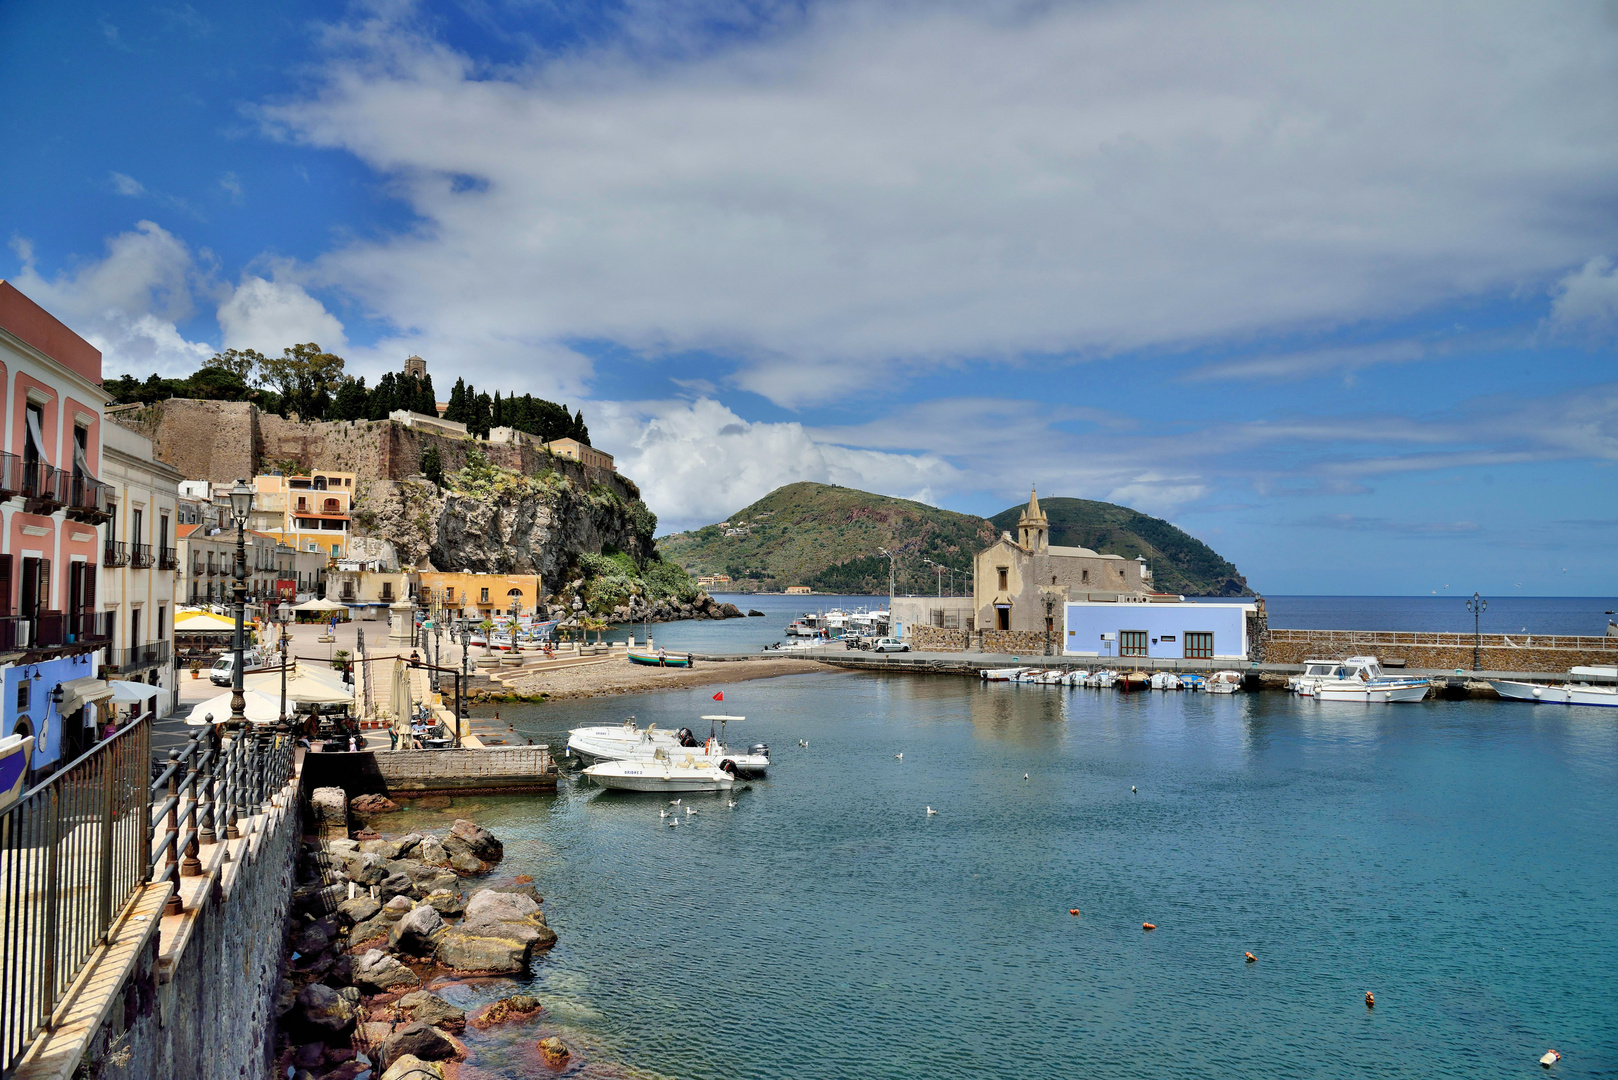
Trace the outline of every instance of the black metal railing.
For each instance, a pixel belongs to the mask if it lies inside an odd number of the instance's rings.
[[[160,548],[158,559],[158,569],[162,571],[175,571],[178,567],[177,549],[171,547]]]
[[[4,891],[4,947],[0,951],[0,1072],[9,1073],[36,1037],[60,1019],[57,1014],[64,995],[129,900],[148,877],[151,863],[150,794],[150,722],[144,719],[121,730],[24,795],[0,817],[0,885]]]
[[[116,612],[92,612],[62,613],[51,612],[33,616],[0,616],[0,653],[16,651],[41,650],[102,643],[112,639]]]
[[[68,504],[70,498],[71,474],[42,462],[34,463],[24,463],[21,467],[21,478],[20,493],[26,501],[41,509],[60,508]]]
[[[166,664],[170,657],[170,644],[167,640],[142,644],[122,649],[108,650],[104,665],[108,670],[120,673],[127,673]]]
[[[133,568],[141,569],[151,568],[154,561],[153,549],[150,545],[140,544],[130,544],[131,559],[130,564]]]
[[[17,455],[9,453],[0,453],[0,499],[8,499],[22,493],[22,469],[21,460]]]
[[[104,549],[103,566],[109,568],[122,567],[128,564],[129,556],[127,543],[109,540],[105,544]]]
[[[111,485],[83,476],[75,475],[70,477],[67,506],[69,517],[88,522],[97,523],[110,519],[112,489]]]

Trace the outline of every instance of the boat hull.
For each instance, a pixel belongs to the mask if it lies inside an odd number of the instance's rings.
[[[732,776],[718,769],[690,769],[646,763],[609,762],[587,768],[583,774],[605,789],[644,793],[708,793],[731,789],[735,783]]]
[[[631,663],[643,666],[683,668],[691,666],[692,660],[691,655],[668,655],[662,658],[652,654],[645,654],[630,652],[627,657]]]
[[[1576,705],[1599,707],[1618,707],[1618,688],[1578,685],[1550,686],[1504,680],[1489,680],[1490,684],[1502,698],[1533,703]]]
[[[1322,701],[1339,702],[1355,702],[1364,704],[1381,703],[1412,703],[1424,700],[1428,691],[1428,683],[1422,682],[1387,686],[1368,685],[1359,687],[1334,687],[1328,684],[1317,687],[1312,695]]]

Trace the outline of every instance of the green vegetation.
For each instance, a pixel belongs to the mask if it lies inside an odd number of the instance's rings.
[[[580,592],[588,611],[600,615],[610,614],[614,607],[628,602],[631,597],[638,596],[654,603],[660,600],[688,603],[694,601],[700,590],[683,568],[656,555],[640,566],[626,553],[608,550],[601,554],[581,553],[575,563],[585,582]]]
[[[928,559],[961,570],[968,570],[974,553],[992,540],[993,533],[985,519],[846,488],[805,482],[784,486],[730,517],[728,530],[715,525],[664,538],[660,543],[665,556],[695,574],[729,574],[735,591],[780,591],[791,585],[807,585],[825,592],[887,594],[890,560],[877,554],[879,547],[897,552],[896,585],[899,592],[932,592],[937,584],[934,570],[921,560]]]
[[[1235,566],[1201,541],[1165,521],[1116,504],[1071,498],[1040,498],[1040,505],[1050,522],[1050,544],[1081,547],[1131,558],[1144,555],[1152,572],[1157,590],[1188,595],[1229,596],[1253,595]],[[1015,531],[1026,504],[1019,504],[989,518],[997,531]]]
[[[421,473],[438,487],[442,488],[445,483],[445,476],[442,463],[441,455],[436,444],[429,444],[421,454],[419,466]]]
[[[895,587],[899,593],[928,593],[938,587],[934,570],[924,559],[960,570],[970,570],[973,557],[1003,531],[1015,531],[1024,503],[988,519],[946,511],[914,502],[816,483],[786,485],[731,516],[725,528],[715,525],[663,538],[660,544],[665,556],[695,574],[729,574],[734,583],[717,591],[780,591],[790,585],[809,585],[820,592],[886,594],[890,560],[876,553],[881,547],[896,552]],[[1054,497],[1040,502],[1051,522],[1051,542],[1131,557],[1146,556],[1159,590],[1198,595],[1250,595],[1237,568],[1199,541],[1169,523],[1114,504]],[[956,587],[964,587],[970,577],[955,575]]]
[[[590,439],[581,412],[569,414],[568,407],[525,394],[521,396],[510,395],[503,399],[498,391],[492,396],[478,391],[462,379],[457,379],[448,401],[444,419],[464,423],[470,432],[486,438],[493,427],[510,427],[535,436],[546,442],[571,437],[588,446]]]

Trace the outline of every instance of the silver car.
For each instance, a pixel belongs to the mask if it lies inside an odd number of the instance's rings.
[[[877,640],[873,647],[873,651],[881,653],[886,652],[910,652],[909,644],[897,638],[885,637]]]

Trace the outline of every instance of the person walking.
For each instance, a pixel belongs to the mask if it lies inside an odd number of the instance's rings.
[[[659,667],[662,668],[666,667],[666,649],[659,647],[658,654]]]

